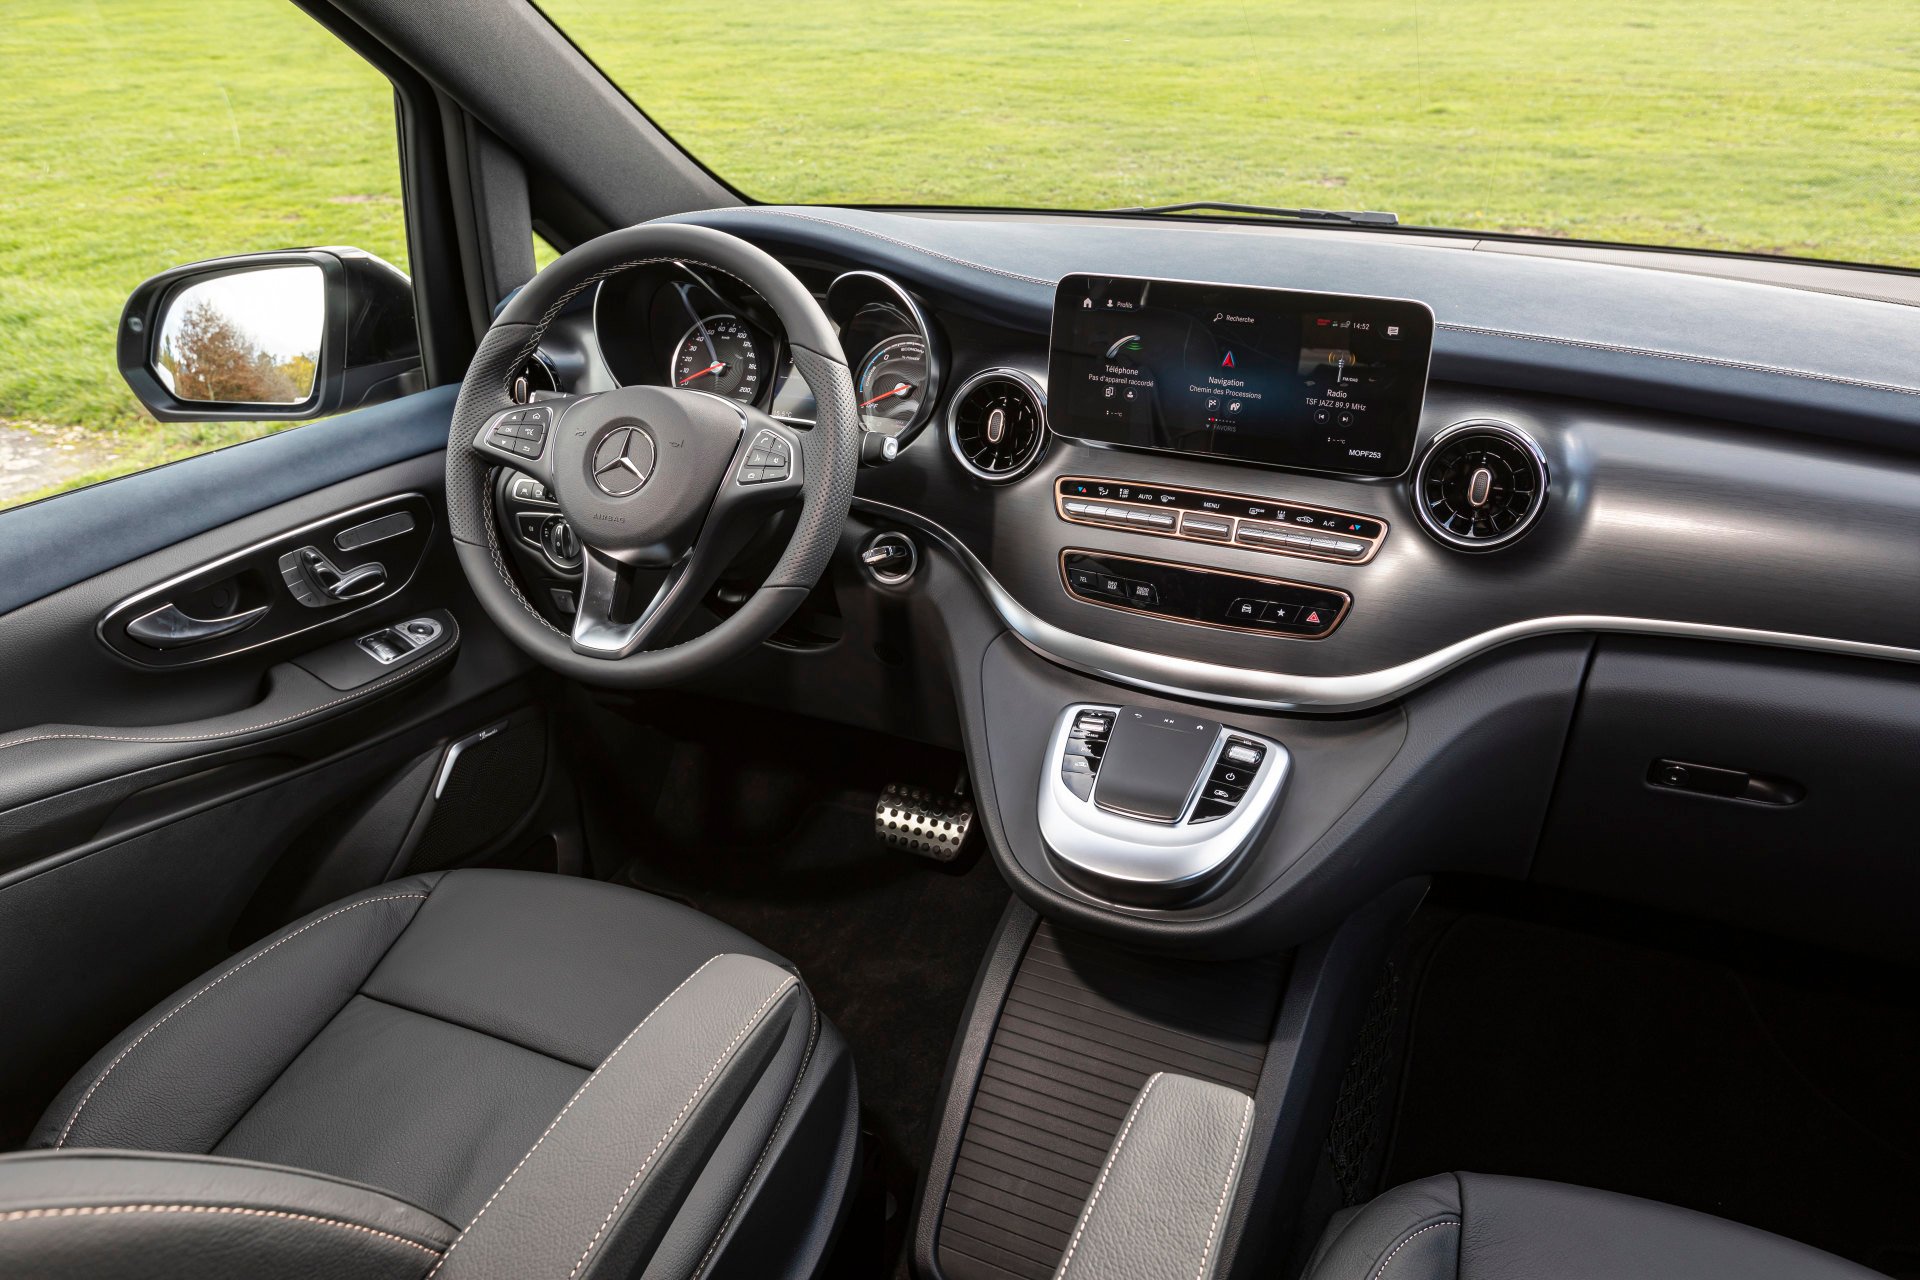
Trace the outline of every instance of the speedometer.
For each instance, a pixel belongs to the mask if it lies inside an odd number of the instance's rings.
[[[672,386],[709,392],[752,405],[763,387],[761,357],[755,337],[745,324],[730,314],[701,318],[677,343],[669,370]]]
[[[902,335],[885,340],[873,349],[861,367],[857,387],[861,424],[866,431],[898,436],[918,419],[928,386],[930,367],[926,342],[919,337]]]

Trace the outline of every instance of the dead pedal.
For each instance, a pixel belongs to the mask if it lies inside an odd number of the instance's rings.
[[[876,804],[874,824],[876,836],[884,845],[942,862],[950,862],[960,854],[973,824],[974,812],[971,803],[962,795],[922,787],[887,784]]]

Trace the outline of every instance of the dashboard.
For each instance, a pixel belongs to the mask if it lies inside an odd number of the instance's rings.
[[[1259,278],[1259,233],[1161,231],[1157,242],[1190,248],[1195,281],[1066,268],[1087,258],[1067,236],[1047,242],[1062,270],[1041,275],[949,252],[937,239],[951,220],[893,218],[883,236],[854,220],[741,209],[696,216],[763,242],[808,283],[840,330],[867,435],[856,508],[900,523],[955,557],[1011,632],[1056,663],[1138,686],[1273,710],[1352,711],[1389,701],[1505,644],[1556,634],[1638,633],[1920,661],[1920,588],[1920,556],[1920,474],[1871,461],[1872,444],[1538,389],[1577,384],[1565,374],[1466,381],[1435,302],[1353,290],[1279,288]],[[696,264],[658,263],[615,275],[551,331],[540,359],[576,393],[637,381],[710,390],[806,426],[813,407],[769,309],[741,284]],[[501,496],[523,566],[543,574],[543,604],[563,604],[573,548],[546,508]],[[1237,261],[1247,284],[1204,283]]]
[[[1300,230],[759,207],[684,216],[753,241],[788,265],[829,312],[859,388],[865,443],[842,554],[788,628],[715,684],[712,692],[966,749],[982,825],[1009,884],[1056,916],[1136,942],[1239,955],[1299,940],[1401,876],[1456,870],[1544,880],[1811,936],[1906,944],[1883,847],[1892,813],[1872,778],[1920,738],[1920,381],[1920,309],[1851,293],[1842,272],[1792,287],[1710,278],[1697,263],[1622,266]],[[1205,897],[1137,908],[1085,889],[1051,856],[1034,797],[1063,708],[1136,704],[1286,747],[1286,790],[1238,869]],[[792,370],[778,325],[751,292],[694,264],[660,263],[615,276],[550,327],[531,373],[578,394],[632,382],[695,386],[749,402],[804,429],[812,396]],[[534,483],[503,470],[495,495],[533,602],[563,624],[578,550]],[[1698,779],[1789,779],[1802,804],[1693,794]],[[723,583],[712,610],[744,597]]]

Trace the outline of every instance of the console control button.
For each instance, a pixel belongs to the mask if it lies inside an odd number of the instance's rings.
[[[1196,806],[1189,823],[1202,823],[1219,820],[1232,814],[1236,807],[1235,803],[1215,801],[1203,797]]]
[[[1115,525],[1170,537],[1232,543],[1264,551],[1362,563],[1374,555],[1388,533],[1384,522],[1366,517],[1278,500],[1160,487],[1147,488],[1120,482],[1066,477],[1056,481],[1057,513],[1067,521]]]
[[[1210,776],[1210,783],[1243,790],[1250,782],[1254,772],[1246,768],[1229,764],[1216,765]]]
[[[1330,634],[1345,615],[1352,601],[1346,592],[1330,587],[1292,582],[1118,554],[1069,549],[1061,557],[1062,585],[1071,597],[1087,603],[1127,609],[1154,616],[1303,639],[1317,639]]]
[[[553,493],[540,481],[530,476],[516,476],[512,483],[510,493],[514,500],[524,502],[537,502],[557,505],[557,500]]]
[[[1173,513],[1146,509],[1133,509],[1125,512],[1125,518],[1131,523],[1143,524],[1152,527],[1171,530],[1175,527],[1177,518]]]
[[[1264,752],[1258,745],[1243,739],[1230,739],[1221,757],[1224,761],[1256,769],[1264,757]]]

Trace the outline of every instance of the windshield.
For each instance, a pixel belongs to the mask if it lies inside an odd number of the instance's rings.
[[[1370,0],[1173,3],[1169,0],[810,0],[799,4],[758,0],[539,0],[544,11],[679,144],[744,195],[772,202],[1099,209],[1201,200],[1396,212],[1403,224],[1920,266],[1920,33],[1912,0]]]

